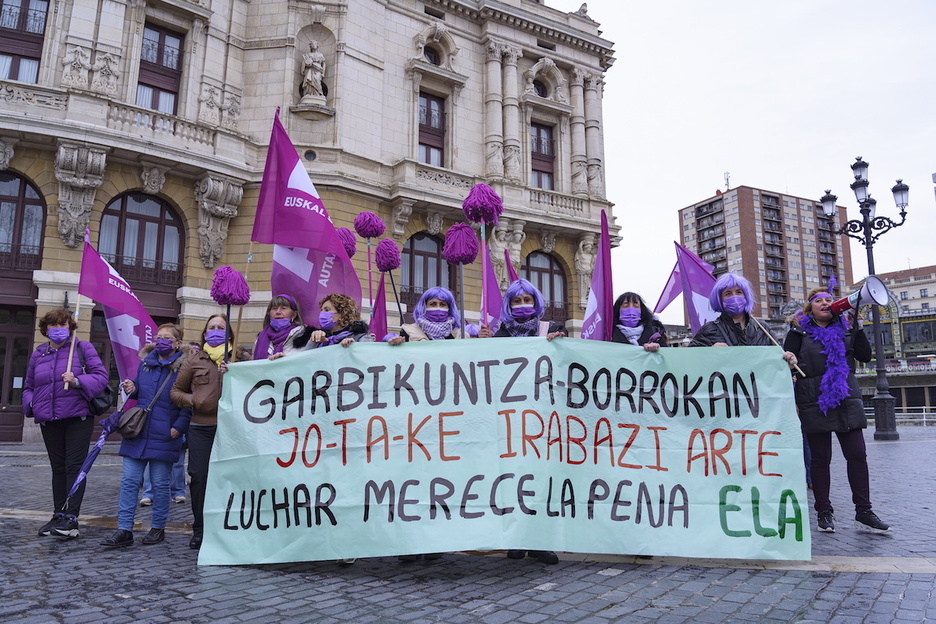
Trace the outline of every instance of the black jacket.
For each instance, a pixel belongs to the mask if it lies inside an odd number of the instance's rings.
[[[854,371],[856,361],[869,362],[873,354],[868,339],[861,329],[847,328],[844,338],[849,369],[848,382],[850,393],[838,406],[823,414],[818,405],[820,383],[826,370],[827,356],[822,352],[823,346],[811,338],[802,327],[793,322],[784,342],[784,349],[792,352],[797,356],[799,366],[805,374],[805,379],[797,376],[794,387],[795,399],[804,433],[844,432],[867,427],[867,422],[859,386]],[[839,317],[835,322],[842,323]]]
[[[660,337],[655,340],[662,347],[668,346],[668,342],[665,333],[665,329],[662,323],[656,319],[652,319],[650,323],[644,325],[643,331],[638,339],[638,345],[641,346],[650,341],[650,337],[658,333]],[[617,324],[615,324],[612,331],[612,342],[630,344],[625,336],[619,328]]]
[[[723,312],[718,318],[703,325],[690,342],[690,347],[711,346],[720,341],[730,346],[770,346],[774,344],[764,329],[748,316],[748,321],[746,326],[743,330],[740,325],[733,322],[732,317]]]

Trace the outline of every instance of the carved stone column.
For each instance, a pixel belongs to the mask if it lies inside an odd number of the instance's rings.
[[[103,180],[107,148],[61,140],[58,145],[54,167],[59,186],[57,211],[58,215],[58,231],[67,247],[76,247],[83,241],[85,230],[89,223],[96,192]]]
[[[414,207],[414,201],[406,199],[397,199],[394,203],[392,207],[391,229],[393,237],[400,241],[403,237]]]
[[[503,134],[503,106],[501,86],[501,59],[503,52],[503,45],[489,40],[486,45],[486,62],[485,125],[487,129],[485,140],[485,156],[486,160],[485,175],[490,178],[500,178],[504,177]]]
[[[504,60],[503,81],[504,157],[504,174],[507,179],[517,182],[521,181],[521,148],[519,123],[520,119],[518,73],[517,63],[523,52],[518,48],[505,47],[503,55]]]
[[[586,195],[588,190],[586,164],[587,160],[586,153],[586,141],[584,91],[585,72],[578,68],[574,68],[571,73],[571,102],[573,109],[571,117],[571,136],[572,194]]]
[[[223,249],[228,230],[230,219],[237,215],[237,208],[242,199],[243,193],[242,182],[216,174],[207,173],[196,182],[194,189],[199,208],[199,253],[205,268],[214,268],[223,253]]]
[[[601,105],[601,96],[603,88],[603,79],[601,75],[594,74],[586,77],[585,82],[585,113],[588,190],[589,194],[598,197],[604,197],[604,177],[602,168],[603,156]]]

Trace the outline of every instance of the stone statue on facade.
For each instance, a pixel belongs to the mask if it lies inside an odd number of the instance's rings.
[[[580,301],[579,305],[582,310],[586,308],[597,252],[594,234],[587,234],[580,240],[579,247],[575,255],[574,261],[576,273],[578,277]]]
[[[494,227],[487,244],[489,249],[492,266],[496,275],[499,287],[503,290],[509,285],[508,273],[504,251],[508,249],[509,237],[508,226],[501,220],[500,224]]]
[[[325,70],[325,57],[318,49],[319,45],[317,41],[313,40],[309,44],[309,52],[303,55],[303,80],[301,88],[301,92],[304,100],[311,99],[324,99],[325,95],[324,90],[323,81]]]

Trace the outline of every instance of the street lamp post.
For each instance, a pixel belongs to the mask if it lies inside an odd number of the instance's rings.
[[[832,221],[834,233],[859,240],[866,249],[869,275],[875,275],[873,247],[878,238],[888,231],[905,224],[909,187],[900,180],[891,189],[897,206],[900,211],[900,221],[896,222],[886,217],[876,215],[876,200],[869,196],[868,165],[859,156],[851,166],[856,180],[849,186],[854,192],[860,208],[861,220],[849,220],[839,228],[834,226],[837,213],[836,204],[837,197],[831,194],[831,190],[827,190],[821,201],[824,214]],[[899,436],[896,427],[895,400],[889,391],[884,358],[883,338],[881,330],[879,305],[872,305],[872,319],[876,365],[876,393],[873,399],[875,416],[875,428],[874,439],[879,440],[898,440]]]

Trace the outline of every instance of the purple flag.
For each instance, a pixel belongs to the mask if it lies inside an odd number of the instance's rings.
[[[376,341],[382,341],[388,332],[388,325],[385,286],[386,273],[381,272],[379,284],[371,312],[369,323],[369,329],[374,336]]]
[[[588,300],[581,332],[581,338],[607,341],[611,340],[613,324],[612,316],[614,299],[612,281],[610,255],[610,241],[607,216],[605,210],[601,211],[601,232]]]
[[[509,250],[505,248],[504,252],[505,262],[508,274],[508,278],[511,283],[515,281],[519,278],[516,271],[513,266],[509,254]]]
[[[296,299],[306,316],[318,310],[318,301],[331,293],[345,294],[361,305],[361,286],[344,246],[314,186],[282,124],[277,113],[274,119],[251,240],[274,245],[271,285],[274,294],[287,293]]]
[[[691,251],[678,243],[675,243],[677,250],[677,262],[684,300],[693,333],[697,332],[704,323],[715,320],[720,314],[713,310],[709,301],[709,297],[716,280],[712,273],[713,267],[704,261]]]
[[[494,332],[500,320],[500,313],[502,305],[502,294],[500,290],[498,280],[494,271],[490,256],[489,249],[485,245],[485,249],[482,258],[483,283],[481,324],[487,324]]]
[[[654,315],[662,312],[681,293],[681,282],[678,261],[672,271],[653,311]]]
[[[140,361],[138,354],[143,346],[154,341],[156,333],[156,325],[136,296],[130,286],[119,274],[90,244],[88,228],[86,228],[78,292],[87,297],[102,304],[114,359],[121,379],[135,379]]]

